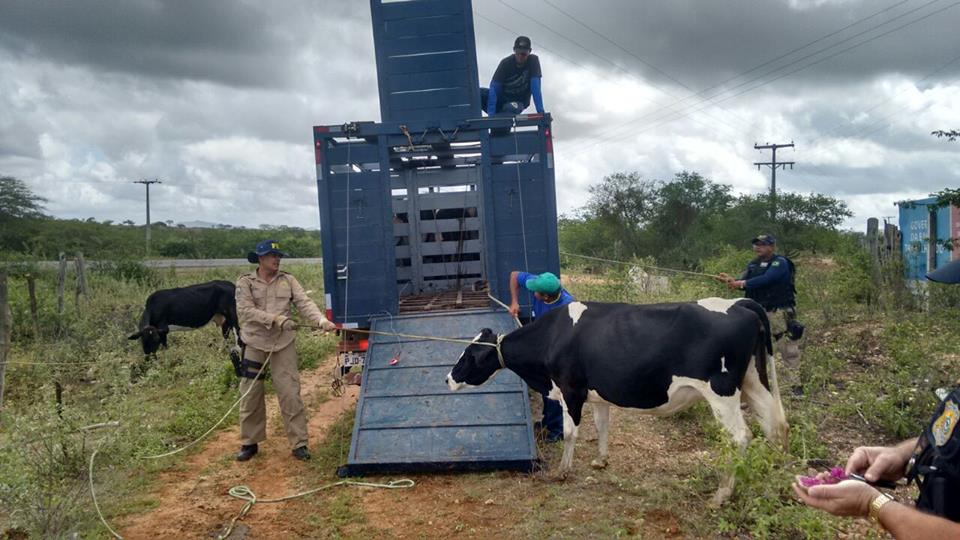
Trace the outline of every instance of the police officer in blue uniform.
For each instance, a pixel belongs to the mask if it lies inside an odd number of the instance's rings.
[[[724,273],[719,274],[720,279],[726,282],[729,288],[736,290],[744,290],[745,296],[758,302],[767,311],[773,333],[784,364],[791,369],[798,369],[800,356],[798,340],[802,337],[803,329],[796,317],[795,282],[795,267],[789,259],[776,253],[776,239],[773,234],[759,234],[751,241],[756,258],[749,262],[746,270],[737,280]]]
[[[889,447],[859,447],[853,452],[846,465],[847,474],[860,474],[866,481],[846,480],[836,484],[805,487],[798,481],[792,486],[803,503],[835,515],[869,517],[897,539],[960,539],[960,427],[960,386],[956,386],[940,403],[920,436]],[[893,482],[905,477],[908,482],[917,482],[920,494],[914,506],[897,502],[870,484],[882,481]],[[960,261],[955,261],[925,276],[930,280],[943,283],[960,283]]]

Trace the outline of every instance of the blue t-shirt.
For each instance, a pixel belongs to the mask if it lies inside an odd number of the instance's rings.
[[[561,288],[559,297],[553,303],[547,303],[535,297],[534,297],[532,309],[534,318],[540,317],[545,313],[552,310],[574,302],[575,298],[569,293],[565,289]],[[538,275],[525,272],[519,272],[517,276],[517,281],[520,286],[526,288],[526,282],[531,279],[536,279]]]

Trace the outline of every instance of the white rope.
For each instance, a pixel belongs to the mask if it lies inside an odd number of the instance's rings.
[[[697,276],[708,277],[716,279],[720,279],[717,275],[698,272],[654,266],[636,263],[602,258],[565,252],[561,251],[560,254],[566,256],[611,263],[643,268],[647,268],[656,270],[672,272]]]
[[[255,493],[246,485],[239,485],[231,487],[228,494],[232,497],[247,501],[243,508],[231,521],[226,530],[218,535],[217,539],[222,540],[230,535],[237,521],[246,515],[256,503],[278,503],[312,494],[324,490],[339,486],[352,486],[388,489],[407,489],[415,486],[415,481],[408,479],[399,479],[384,483],[361,482],[350,480],[344,480],[325,485],[302,492],[294,494],[271,499],[258,499]]]
[[[523,248],[525,270],[529,272],[529,265],[526,239],[525,216],[522,193],[522,188],[520,174],[519,147],[516,115],[513,118],[513,128],[515,144],[515,163],[519,202],[520,206],[521,228]]]
[[[283,332],[282,325],[272,347],[267,356],[249,387],[230,407],[218,421],[205,432],[197,438],[185,445],[181,447],[171,451],[159,454],[142,456],[134,456],[140,459],[159,459],[179,453],[195,445],[204,439],[218,427],[247,396],[255,387],[257,381],[266,368],[271,358],[277,344]]]
[[[97,512],[99,519],[109,532],[116,538],[122,540],[123,537],[113,530],[105,519],[98,504],[94,487],[93,476],[94,464],[95,458],[99,450],[99,445],[93,452],[90,457],[88,473],[89,485],[96,512]]]
[[[497,298],[488,292],[487,295],[489,299],[490,299],[505,309],[509,314],[510,308],[506,304],[502,302]],[[518,317],[512,316],[513,319],[517,327],[522,327]]]

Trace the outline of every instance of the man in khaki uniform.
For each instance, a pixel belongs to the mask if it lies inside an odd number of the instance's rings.
[[[301,398],[295,339],[297,325],[291,318],[291,304],[295,305],[300,315],[312,325],[324,331],[333,331],[337,327],[326,318],[293,276],[279,270],[281,256],[285,256],[276,241],[268,240],[258,243],[254,252],[248,253],[248,260],[259,265],[256,270],[239,278],[236,285],[236,302],[242,339],[246,346],[241,368],[240,393],[245,396],[240,407],[241,450],[236,456],[237,461],[248,461],[258,452],[258,443],[266,439],[266,412],[264,398],[263,379],[265,372],[257,375],[269,355],[269,367],[278,399],[286,433],[295,459],[309,460],[307,426],[303,402]]]

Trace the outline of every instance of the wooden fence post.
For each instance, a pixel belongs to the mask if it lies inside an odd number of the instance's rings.
[[[880,266],[882,263],[878,247],[879,221],[877,218],[869,218],[867,222],[866,242],[868,251],[872,262],[872,277],[875,285],[878,285],[880,281]]]
[[[79,316],[81,310],[80,299],[81,294],[86,300],[87,294],[87,286],[85,274],[85,262],[82,253],[78,252],[75,259],[76,273],[76,280],[75,301],[78,314]]]
[[[59,255],[59,264],[57,290],[57,311],[58,315],[62,315],[64,308],[64,296],[67,264],[65,255],[62,251]]]
[[[32,274],[27,274],[26,276],[29,300],[29,305],[34,331],[34,339],[37,340],[40,336],[39,325],[38,306],[36,294],[36,277]]]
[[[10,347],[12,328],[12,314],[9,308],[8,303],[7,276],[6,272],[0,271],[0,410],[2,410],[3,404],[6,363]]]
[[[75,261],[78,274],[77,277],[77,283],[81,293],[85,296],[88,294],[88,290],[86,276],[86,269],[85,260],[81,251],[76,254],[76,261]]]

